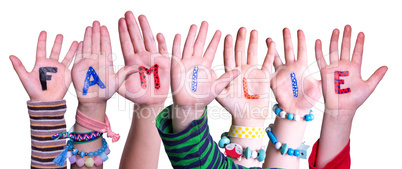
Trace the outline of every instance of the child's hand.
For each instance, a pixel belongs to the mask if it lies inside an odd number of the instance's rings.
[[[261,121],[262,126],[268,114],[268,107],[270,91],[269,87],[271,75],[271,69],[276,50],[275,49],[275,43],[272,42],[268,51],[261,69],[257,68],[258,55],[257,57],[258,33],[255,29],[250,34],[250,40],[247,53],[245,49],[246,41],[246,28],[240,28],[238,32],[234,51],[233,49],[233,41],[231,36],[227,35],[225,39],[224,50],[224,55],[225,71],[228,72],[232,70],[240,70],[242,75],[237,78],[229,85],[225,89],[217,98],[217,101],[231,113],[235,124],[238,125],[244,125],[248,126],[251,119]]]
[[[331,115],[336,116],[343,112],[354,112],[345,114],[353,116],[356,109],[364,103],[364,102],[374,90],[387,71],[386,65],[380,68],[366,81],[363,80],[361,76],[361,69],[364,39],[364,34],[360,32],[357,38],[354,51],[352,56],[352,60],[350,60],[351,27],[347,25],[344,30],[340,58],[339,60],[338,47],[339,30],[335,29],[332,34],[330,46],[330,65],[327,65],[323,56],[321,43],[320,39],[316,41],[316,59],[321,72],[322,84],[326,110],[326,113],[330,113]]]
[[[49,101],[62,100],[64,97],[71,83],[71,72],[68,68],[74,56],[77,49],[78,44],[75,40],[72,44],[69,50],[61,63],[59,61],[59,57],[62,45],[63,37],[61,34],[57,35],[52,51],[49,58],[46,58],[46,32],[42,31],[39,36],[37,48],[36,59],[35,66],[31,72],[27,72],[24,66],[19,59],[15,56],[11,55],[10,58],[14,68],[18,75],[22,83],[30,98],[30,101]]]
[[[158,72],[154,71],[149,74],[144,73],[145,78],[141,81],[140,76],[141,72],[130,75],[120,88],[118,91],[121,95],[137,104],[144,105],[148,105],[163,104],[167,97],[170,85],[170,61],[164,36],[160,33],[157,35],[158,47],[157,47],[150,27],[146,17],[142,15],[137,18],[141,26],[142,36],[135,18],[132,12],[127,11],[124,18],[119,19],[119,32],[121,45],[126,66],[133,66],[138,67],[142,66],[149,69],[155,65],[158,65]],[[159,83],[155,85],[155,79],[157,73]],[[145,84],[140,85],[144,80]]]
[[[108,30],[105,26],[100,27],[100,23],[96,20],[91,27],[87,27],[85,33],[84,41],[79,45],[74,65],[72,71],[72,76],[73,82],[80,104],[105,103],[116,91],[123,82],[128,74],[133,73],[136,68],[132,67],[124,67],[120,69],[118,73],[115,74],[113,69],[112,52]]]
[[[302,117],[306,114],[308,114],[310,109],[312,108],[321,96],[321,86],[320,82],[310,75],[308,68],[308,57],[305,36],[302,30],[298,30],[297,34],[298,40],[297,61],[294,53],[293,46],[289,29],[285,28],[283,31],[284,48],[286,64],[283,64],[278,54],[275,55],[274,66],[276,71],[271,83],[272,88],[276,99],[280,106],[285,109],[286,112],[298,114]],[[271,42],[271,39],[267,39],[267,44]]]
[[[175,36],[173,47],[173,52],[171,76],[173,99],[175,105],[187,107],[192,107],[196,105],[200,108],[207,106],[228,84],[231,81],[240,73],[236,71],[227,72],[218,79],[216,74],[211,68],[212,63],[215,56],[216,50],[220,40],[221,35],[221,31],[216,31],[209,45],[204,54],[203,51],[208,29],[208,23],[204,21],[201,25],[197,39],[195,40],[197,29],[195,25],[191,25],[189,32],[182,55],[181,53],[180,44],[181,38],[179,34]],[[194,68],[198,66],[197,77],[194,77]],[[195,85],[192,83],[194,78],[198,80]],[[196,84],[196,89],[193,90],[193,86],[195,87]]]

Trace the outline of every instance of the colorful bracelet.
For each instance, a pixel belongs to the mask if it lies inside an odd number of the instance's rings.
[[[275,114],[279,117],[281,118],[285,118],[289,120],[300,121],[300,119],[308,122],[314,120],[314,114],[313,116],[312,111],[311,109],[308,115],[307,113],[304,117],[300,117],[299,115],[291,113],[288,113],[281,109],[278,104],[275,104],[272,109]]]
[[[287,154],[291,156],[293,155],[293,156],[304,159],[307,159],[307,150],[310,146],[304,144],[304,143],[302,144],[296,149],[289,148],[287,144],[282,144],[281,142],[277,141],[277,139],[273,133],[272,134],[271,127],[268,127],[267,126],[266,131],[268,136],[271,142],[274,144],[275,148],[275,149],[280,150],[281,155],[283,155]],[[271,126],[273,124],[269,125]]]
[[[86,133],[70,132],[65,131],[67,132],[58,133],[52,136],[53,139],[68,138],[74,143],[85,143],[93,141],[98,139],[102,137],[103,135],[103,133],[96,131],[88,132]]]
[[[248,146],[243,152],[243,147],[242,149],[241,145],[235,143],[231,143],[230,139],[226,136],[228,136],[228,132],[224,132],[221,136],[221,140],[218,142],[218,146],[221,148],[225,148],[225,150],[224,154],[230,157],[238,159],[240,162],[243,155],[246,159],[253,158],[257,159],[260,162],[264,161],[266,155],[265,151],[263,147],[257,151],[252,151]]]
[[[232,125],[230,128],[228,135],[228,137],[248,138],[254,139],[255,138],[263,138],[264,136],[264,128],[262,127],[250,127],[238,126]]]

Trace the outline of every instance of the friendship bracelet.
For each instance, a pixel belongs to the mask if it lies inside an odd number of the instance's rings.
[[[280,108],[278,104],[275,104],[272,109],[277,116],[281,118],[285,118],[289,120],[300,121],[300,120],[304,120],[308,122],[314,120],[314,114],[313,116],[312,111],[311,109],[308,115],[307,113],[304,117],[300,117],[300,115],[291,113],[288,113]]]
[[[90,152],[79,151],[78,149],[73,147],[73,143],[70,141],[67,142],[68,153],[67,154],[67,158],[69,158],[70,164],[77,164],[78,167],[81,167],[85,164],[86,167],[93,167],[94,165],[99,166],[108,159],[108,156],[107,156],[110,152],[110,150],[106,141],[103,137],[102,140],[102,147],[96,151]],[[86,156],[90,157],[88,158],[84,161],[84,159],[82,159]],[[78,159],[77,156],[82,157]]]
[[[287,154],[291,156],[294,156],[298,158],[307,159],[307,150],[310,146],[304,144],[304,143],[302,144],[296,149],[289,148],[287,144],[286,143],[282,144],[281,142],[277,141],[277,139],[273,133],[272,134],[271,127],[268,127],[267,126],[266,131],[268,136],[271,142],[274,144],[275,148],[275,149],[280,150],[281,155],[283,155]],[[271,126],[273,124],[269,125]]]
[[[98,139],[103,136],[103,133],[96,131],[89,132],[85,133],[71,132],[69,132],[65,131],[67,132],[58,133],[52,136],[52,138],[56,140],[60,138],[64,138],[62,139],[68,138],[74,143],[85,143],[93,141]]]
[[[105,123],[100,122],[93,119],[89,117],[82,113],[77,109],[76,118],[76,122],[84,127],[89,129],[92,130],[104,133],[107,133],[107,137],[112,138],[112,143],[116,142],[120,139],[120,135],[115,133],[111,130],[110,122],[106,114],[105,115]]]
[[[251,139],[258,138],[263,138],[264,134],[264,128],[262,127],[250,127],[238,126],[232,125],[230,128],[228,135],[229,137],[246,138],[253,138]]]
[[[253,158],[257,159],[260,163],[261,162],[265,160],[266,153],[265,152],[265,148],[263,147],[257,151],[255,151],[251,150],[248,146],[243,152],[243,147],[242,149],[241,145],[235,143],[231,143],[230,139],[226,136],[228,136],[228,132],[224,132],[221,136],[221,140],[218,142],[218,146],[221,148],[225,148],[225,150],[224,154],[230,157],[238,159],[240,162],[243,155],[246,159]]]

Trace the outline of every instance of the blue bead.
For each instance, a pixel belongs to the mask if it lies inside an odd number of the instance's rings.
[[[107,159],[108,161],[108,157],[105,153],[102,153],[99,155],[102,159],[104,163]]]
[[[75,155],[78,153],[78,149],[76,148],[72,150],[72,154]]]
[[[287,116],[288,121],[289,120],[293,120],[294,116],[292,113],[288,113]]]
[[[310,114],[311,113],[314,111],[310,110]]]
[[[103,152],[100,150],[101,149],[97,150],[98,154],[101,154]]]
[[[295,151],[294,149],[294,156],[298,157],[300,155],[300,151],[296,149]]]
[[[81,158],[84,158],[85,154],[84,150],[83,152],[82,150],[80,153]]]
[[[275,114],[278,115],[282,110],[280,108],[276,108],[275,110]]]
[[[291,148],[289,148],[287,154],[289,155],[293,155],[294,154],[294,150]]]
[[[93,157],[94,155],[94,153],[93,152],[89,152],[88,155],[89,157]]]
[[[94,156],[98,156],[99,155],[97,151],[94,151],[93,154]]]
[[[105,148],[103,146],[101,149],[101,152],[104,152],[105,150]]]
[[[274,110],[280,106],[277,104],[275,104],[272,109],[273,113],[274,112],[276,111]]]
[[[252,153],[250,148],[248,147],[244,150],[243,154],[246,159],[249,159],[251,157]]]
[[[257,160],[260,162],[264,161],[264,160],[266,156],[265,150],[261,149],[258,151]]]
[[[278,141],[277,140],[276,138],[271,131],[268,131],[267,134],[271,142],[274,144]]]
[[[224,148],[227,144],[230,144],[230,139],[226,137],[223,137],[218,143],[218,144],[220,148]]]
[[[305,121],[308,121],[306,122],[311,121],[311,117],[308,113],[306,116],[305,114]]]
[[[312,114],[310,114],[310,118],[312,122],[314,119],[314,115]]]
[[[221,138],[224,136],[228,137],[226,136],[228,136],[228,132],[225,132],[221,134]]]
[[[68,150],[72,150],[73,149],[73,145],[67,145]]]

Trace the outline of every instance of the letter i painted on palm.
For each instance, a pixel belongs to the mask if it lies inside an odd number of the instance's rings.
[[[198,66],[195,66],[193,70],[192,81],[191,85],[193,93],[194,92],[196,92],[197,88],[198,71]]]
[[[296,76],[294,72],[293,71],[290,75],[292,83],[293,95],[294,97],[298,97],[298,88]]]
[[[84,84],[83,91],[83,95],[86,95],[88,91],[88,88],[96,84],[97,85],[102,89],[105,89],[106,87],[97,74],[93,67],[90,66],[87,72],[87,73]],[[90,79],[92,75],[93,79],[91,82]]]
[[[352,92],[350,88],[342,89],[340,87],[341,84],[344,84],[344,80],[339,78],[342,77],[349,76],[349,72],[347,71],[335,71],[334,74],[334,81],[335,93],[338,94],[344,94]]]

